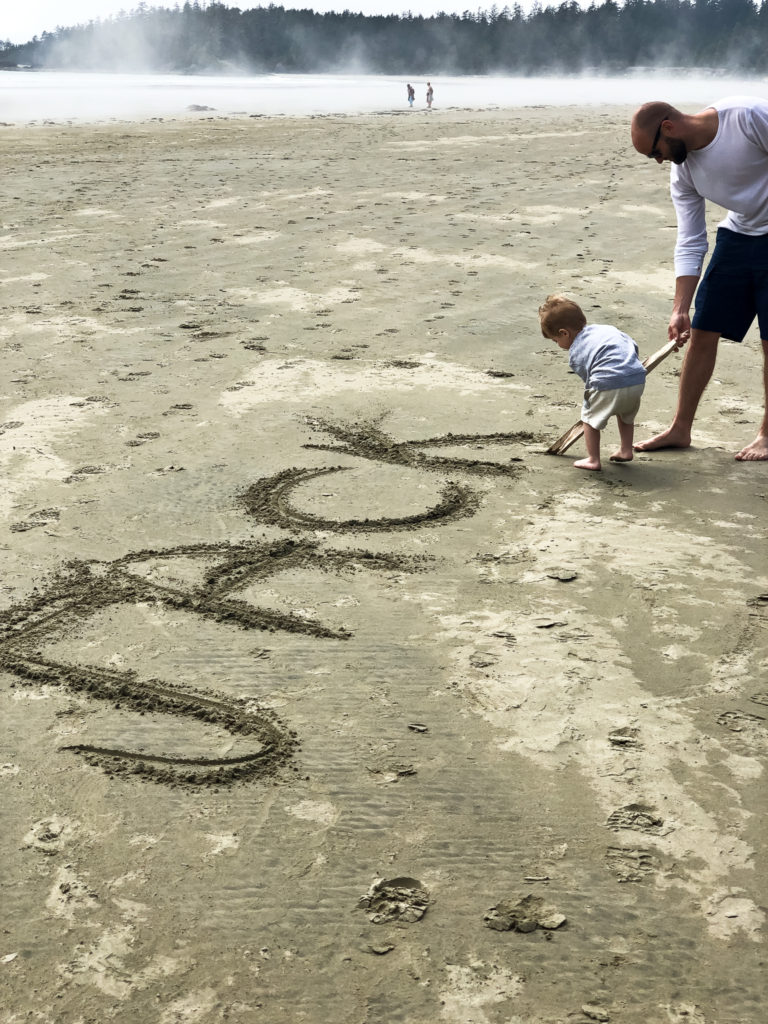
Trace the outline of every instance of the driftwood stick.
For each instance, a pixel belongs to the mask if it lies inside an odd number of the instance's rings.
[[[583,435],[584,425],[580,419],[560,437],[546,450],[546,454],[562,455]],[[648,374],[673,352],[678,348],[678,342],[670,341],[644,360],[643,364]]]

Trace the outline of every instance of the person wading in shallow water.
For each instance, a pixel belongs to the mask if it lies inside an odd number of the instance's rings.
[[[740,461],[768,461],[768,101],[754,97],[729,97],[693,115],[685,115],[668,103],[657,101],[644,104],[634,114],[631,125],[631,143],[639,153],[658,162],[671,162],[671,193],[679,224],[675,254],[676,291],[667,334],[681,346],[690,343],[682,367],[677,410],[669,429],[633,446],[640,451],[688,447],[697,407],[714,370],[720,337],[740,343],[757,315],[763,351],[763,380],[766,406],[757,437],[734,457]],[[704,206],[707,199],[730,211],[718,227],[716,243],[706,272],[697,288],[708,246]],[[695,292],[696,300],[693,321],[689,314]]]

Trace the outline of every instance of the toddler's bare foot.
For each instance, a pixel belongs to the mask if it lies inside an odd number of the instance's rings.
[[[634,450],[641,451],[650,451],[671,448],[688,448],[691,442],[690,430],[680,427],[673,426],[647,440],[634,444]]]
[[[619,449],[610,456],[610,462],[623,463],[632,461],[634,457],[632,448],[626,451],[622,449]]]
[[[594,460],[590,458],[586,458],[573,463],[575,468],[593,471],[597,471],[601,470],[601,462],[598,460]]]
[[[741,450],[734,458],[738,461],[768,461],[768,437],[763,435],[759,435],[752,443]]]

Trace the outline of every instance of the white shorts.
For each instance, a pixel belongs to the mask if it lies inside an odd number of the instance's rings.
[[[645,387],[644,383],[633,386],[601,391],[590,389],[585,390],[581,416],[582,421],[599,430],[603,430],[611,417],[618,416],[625,424],[633,424],[640,405],[640,401]]]

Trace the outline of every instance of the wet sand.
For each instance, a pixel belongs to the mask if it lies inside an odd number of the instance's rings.
[[[627,108],[608,107],[283,119],[216,117],[134,124],[5,126],[0,243],[0,341],[3,347],[0,632],[4,909],[1,1022],[179,1022],[539,1024],[608,1020],[631,1024],[759,1024],[765,1010],[765,763],[768,744],[766,503],[768,467],[735,463],[732,455],[754,436],[760,408],[760,354],[754,330],[744,346],[724,345],[688,453],[648,453],[594,475],[572,469],[583,444],[558,458],[544,449],[579,417],[580,390],[562,352],[539,336],[535,310],[548,292],[568,290],[594,322],[616,322],[649,354],[662,345],[673,285],[674,220],[664,172],[629,149]],[[665,425],[673,408],[681,358],[672,355],[648,379],[637,437]]]

